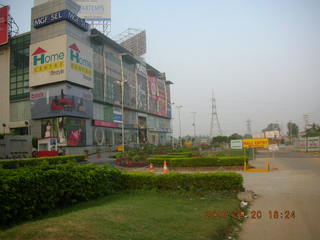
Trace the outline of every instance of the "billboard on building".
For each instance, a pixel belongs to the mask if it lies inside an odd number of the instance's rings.
[[[265,133],[265,137],[269,139],[279,139],[280,137],[280,132],[278,131],[266,131]]]
[[[43,119],[41,121],[41,134],[43,138],[48,137],[56,137],[60,146],[86,146],[86,120],[84,119],[68,117],[57,117],[59,118]]]
[[[78,87],[67,84],[63,84],[61,85],[55,85],[51,87],[47,87],[38,89],[32,89],[30,94],[31,104],[31,113],[32,119],[48,118],[52,117],[65,116],[71,116],[85,118],[93,118],[93,98],[91,90]]]
[[[9,35],[8,21],[9,19],[9,6],[5,6],[1,8],[0,9],[0,45],[4,45],[4,44],[8,43]]]
[[[84,18],[90,20],[111,20],[111,0],[73,0],[78,4],[79,4],[81,8],[78,14],[79,17]]]
[[[29,86],[31,87],[63,81],[67,79],[66,72],[66,60],[67,56],[66,49],[66,35],[55,38],[37,43],[30,46],[30,54],[29,77],[30,75]]]
[[[70,37],[64,35],[58,37],[33,44],[30,47],[30,65],[29,69],[30,73],[30,87],[39,86],[64,81],[68,81],[91,88],[93,88],[93,54],[91,48]]]
[[[155,76],[151,74],[148,74],[148,83],[149,101],[149,112],[156,114],[158,112],[157,109],[158,109],[157,102],[157,80]]]
[[[146,54],[147,49],[146,42],[146,31],[144,30],[134,35],[120,43],[121,45],[122,46],[128,50],[136,56],[141,56],[145,54]]]
[[[72,0],[81,6],[78,16],[89,20],[111,20],[111,0]],[[47,2],[51,0],[34,0],[34,6],[36,6]]]
[[[167,104],[166,97],[165,82],[163,80],[157,79],[158,97],[157,96],[158,104],[158,110],[157,114],[161,116],[167,116],[166,106]]]
[[[93,88],[93,52],[91,47],[87,46],[72,38],[68,36],[68,41],[67,48],[68,54],[67,69],[68,71],[67,80],[88,87]]]

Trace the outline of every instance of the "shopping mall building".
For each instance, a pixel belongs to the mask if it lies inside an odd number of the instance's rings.
[[[20,134],[30,134],[36,138],[56,137],[60,145],[73,147],[82,146],[102,145],[113,146],[120,145],[122,141],[122,118],[124,123],[125,133],[125,144],[131,145],[148,143],[155,144],[165,144],[171,141],[171,113],[170,86],[171,82],[166,80],[165,74],[159,71],[131,53],[116,42],[95,29],[91,29],[87,23],[76,15],[80,6],[71,0],[55,0],[33,7],[32,12],[31,31],[11,38],[8,44],[0,46],[0,84],[0,130]],[[122,102],[122,89],[124,94]],[[124,108],[122,115],[122,103]]]

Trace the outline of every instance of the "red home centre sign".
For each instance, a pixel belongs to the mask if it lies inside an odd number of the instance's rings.
[[[0,9],[0,45],[6,44],[8,41],[8,28],[9,10],[9,6],[5,6],[1,8]]]

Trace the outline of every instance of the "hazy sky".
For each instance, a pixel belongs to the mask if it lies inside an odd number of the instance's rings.
[[[128,28],[146,29],[148,52],[145,60],[161,71],[166,72],[168,79],[175,83],[172,87],[173,102],[177,105],[184,105],[181,111],[182,135],[193,134],[191,112],[197,112],[196,125],[198,134],[209,134],[211,108],[210,103],[212,89],[214,89],[219,117],[223,133],[229,135],[235,132],[242,134],[246,132],[246,119],[251,118],[253,132],[259,132],[271,122],[275,122],[285,127],[289,119],[303,126],[303,114],[309,114],[311,122],[320,122],[320,1],[315,0],[174,0],[151,1],[147,0],[120,0],[112,2],[112,31],[111,36],[115,36]],[[0,0],[0,4],[8,4],[12,5],[11,14],[19,25],[21,34],[30,30],[30,10],[32,6],[32,0]],[[174,132],[178,135],[178,116],[176,108],[174,113]]]

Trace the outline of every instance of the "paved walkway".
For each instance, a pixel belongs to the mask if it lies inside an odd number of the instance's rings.
[[[93,154],[88,157],[87,160],[89,163],[93,163],[99,165],[105,165],[107,164],[113,166],[115,165],[115,158],[111,158],[117,153],[115,152],[101,152],[99,158],[98,154]]]
[[[271,239],[292,240],[313,240],[320,239],[320,226],[319,222],[320,212],[320,158],[314,155],[288,152],[281,152],[276,154],[275,160],[271,162],[271,167],[279,169],[271,172],[253,173],[243,173],[244,177],[244,185],[247,190],[252,190],[257,194],[261,196],[252,203],[249,213],[249,218],[243,225],[243,230],[240,234],[240,240],[254,240],[258,239],[267,240]],[[258,166],[264,165],[266,158],[270,158],[270,154],[264,153],[251,164]],[[262,216],[259,220],[253,216],[256,211],[261,211]],[[291,218],[287,219],[285,211],[289,211]],[[278,218],[275,218],[275,210],[279,213]],[[295,219],[291,215],[294,210]],[[271,219],[269,211],[272,213]]]

